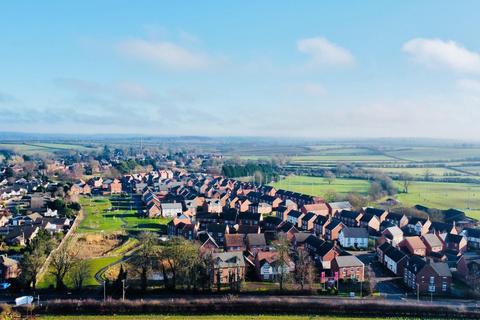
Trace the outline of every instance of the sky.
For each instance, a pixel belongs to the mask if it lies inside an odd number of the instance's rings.
[[[0,131],[97,134],[114,133],[156,135],[243,136],[334,138],[381,137],[426,137],[476,140],[480,133],[480,1],[381,1],[137,1],[46,1],[5,1],[0,4]]]

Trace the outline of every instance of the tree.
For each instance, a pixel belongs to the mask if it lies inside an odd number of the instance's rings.
[[[300,248],[296,253],[295,260],[295,278],[296,282],[300,285],[302,291],[307,283],[310,287],[312,285],[315,273],[315,271],[313,267],[312,262],[309,255],[304,249]]]
[[[51,263],[52,268],[50,272],[55,278],[56,288],[57,290],[61,290],[65,288],[64,280],[66,275],[70,272],[76,261],[77,252],[73,249],[73,244],[71,241],[67,241],[62,245],[53,253]]]
[[[140,273],[141,283],[141,287],[142,291],[146,291],[147,287],[148,276],[149,272],[151,272],[154,261],[157,256],[156,243],[157,245],[157,237],[154,233],[150,232],[142,232],[139,237],[139,240],[141,244],[140,248],[135,252],[130,261],[137,269]]]
[[[90,265],[87,260],[80,259],[76,259],[76,260],[71,269],[69,274],[73,284],[74,284],[75,289],[80,290],[81,290],[84,284],[85,280],[89,277],[90,273]]]
[[[404,193],[408,193],[408,190],[412,180],[413,180],[413,176],[410,173],[406,172],[402,172],[399,176],[399,177],[403,184],[403,191]]]
[[[278,278],[280,289],[282,292],[283,290],[283,286],[286,279],[286,276],[289,270],[285,270],[285,266],[287,265],[290,260],[289,252],[290,248],[290,243],[288,239],[284,236],[281,236],[273,245],[274,248],[278,254],[278,259],[279,271]]]
[[[424,180],[426,181],[430,181],[432,178],[432,174],[430,170],[430,169],[427,168],[424,172]]]
[[[325,190],[324,197],[325,201],[329,203],[331,202],[335,202],[337,199],[337,194],[335,190],[327,190],[326,192]]]
[[[37,246],[30,252],[26,252],[23,257],[21,261],[21,268],[22,272],[21,275],[23,280],[29,287],[31,284],[34,291],[36,288],[36,284],[38,275],[45,262],[47,256],[46,255],[42,248]]]
[[[369,194],[372,199],[375,200],[381,197],[383,191],[381,186],[379,182],[374,181],[371,185],[369,189]]]
[[[334,182],[336,178],[335,174],[332,174],[334,173],[328,170],[324,173],[324,177],[327,181],[329,185]]]

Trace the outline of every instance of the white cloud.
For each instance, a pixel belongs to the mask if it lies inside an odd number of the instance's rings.
[[[118,44],[118,49],[121,54],[132,59],[152,64],[159,67],[180,70],[197,70],[206,69],[216,65],[219,61],[205,53],[195,51],[171,42],[165,41],[149,41],[141,39],[129,39]]]
[[[457,86],[461,89],[467,91],[475,92],[476,93],[480,93],[480,81],[471,79],[461,79],[457,80]]]
[[[319,97],[324,96],[328,93],[324,86],[320,85],[322,84],[308,82],[310,83],[305,83],[300,86],[301,91],[306,94],[312,96]]]
[[[330,65],[339,66],[352,65],[355,60],[352,54],[348,50],[337,45],[329,41],[325,38],[321,37],[302,39],[297,42],[297,49],[301,52],[307,54],[311,56],[310,66],[316,66],[314,67]]]
[[[438,67],[450,69],[454,71],[468,73],[480,73],[480,54],[469,50],[454,41],[445,41],[438,39],[415,38],[407,42],[402,46],[402,50],[411,56],[414,61],[418,63],[423,64],[429,67]]]

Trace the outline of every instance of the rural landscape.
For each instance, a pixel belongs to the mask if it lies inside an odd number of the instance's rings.
[[[480,37],[480,2],[474,0],[318,1],[187,1],[126,0],[40,1],[2,2],[0,13],[0,320],[27,319],[52,320],[87,319],[172,319],[349,320],[480,319]]]

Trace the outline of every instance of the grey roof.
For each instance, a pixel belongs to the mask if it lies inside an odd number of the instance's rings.
[[[443,246],[443,244],[442,242],[436,234],[427,234],[423,236],[422,237],[425,243],[429,243],[427,244],[431,247],[434,247]]]
[[[431,264],[432,267],[438,275],[444,277],[451,277],[452,275],[450,270],[447,264],[443,262],[436,262]]]
[[[212,253],[212,260],[214,261],[214,265],[223,268],[240,267],[244,267],[245,265],[245,261],[243,255],[243,253],[239,252],[222,252],[220,253]]]
[[[348,210],[352,209],[352,205],[347,201],[343,201],[339,202],[333,202],[329,203],[330,207],[333,209],[331,210],[340,210],[344,209]]]
[[[182,204],[180,203],[161,203],[162,210],[163,209],[175,209],[182,210]]]
[[[345,237],[354,238],[368,238],[369,234],[367,229],[366,228],[354,227],[346,227],[348,228],[343,228],[342,231]]]
[[[266,246],[266,241],[265,236],[263,233],[257,234],[259,233],[249,233],[251,234],[247,234],[247,241],[250,247],[251,246]]]
[[[364,266],[364,264],[356,257],[352,255],[348,256],[337,256],[335,259],[339,267],[357,267]]]

